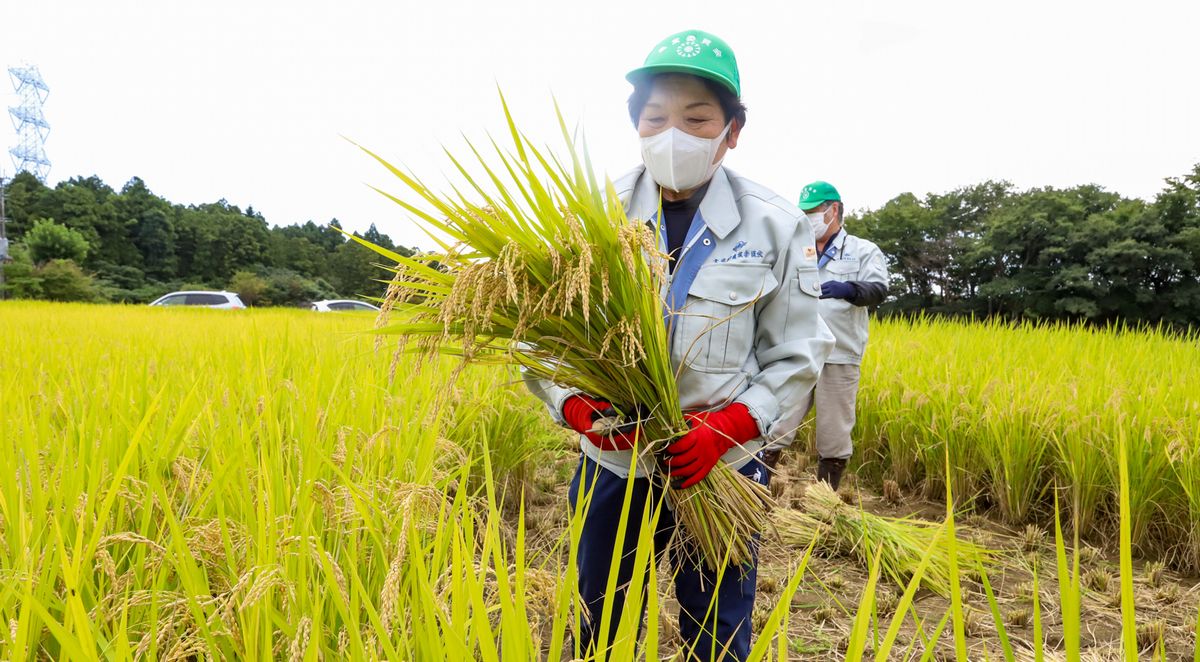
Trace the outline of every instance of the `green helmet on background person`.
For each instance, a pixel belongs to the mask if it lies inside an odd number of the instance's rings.
[[[827,182],[818,180],[806,185],[802,190],[798,205],[801,210],[806,212],[815,208],[826,202],[834,201],[841,202],[841,198],[839,193],[835,187]]]
[[[740,97],[740,77],[734,53],[725,41],[713,34],[699,30],[688,30],[667,37],[654,47],[646,58],[642,66],[629,72],[625,77],[629,82],[635,84],[644,77],[662,73],[686,73],[717,82]]]

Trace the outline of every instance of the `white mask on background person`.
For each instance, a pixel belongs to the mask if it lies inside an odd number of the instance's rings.
[[[805,212],[812,226],[814,234],[814,240],[819,241],[823,238],[833,224],[833,220],[826,220],[827,212],[833,209],[832,205],[823,211]]]
[[[715,162],[716,156],[732,125],[728,123],[719,136],[711,139],[694,136],[674,127],[670,128],[655,135],[641,138],[641,150],[644,163],[653,180],[663,187],[678,192],[694,189],[708,180],[720,164]]]

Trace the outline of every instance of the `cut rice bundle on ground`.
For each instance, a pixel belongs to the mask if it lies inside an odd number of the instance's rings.
[[[877,549],[881,549],[880,561],[885,574],[902,587],[907,584],[942,528],[939,524],[907,518],[893,518],[873,514],[846,503],[824,481],[807,485],[800,510],[781,508],[772,513],[771,519],[781,541],[788,546],[806,547],[816,534],[819,547],[831,552],[852,557],[865,567]],[[951,563],[945,545],[932,546],[930,561],[922,576],[922,585],[943,596],[949,596]],[[956,546],[958,555],[957,567],[967,569],[976,568],[976,559],[989,566],[995,553],[969,540],[960,538]]]

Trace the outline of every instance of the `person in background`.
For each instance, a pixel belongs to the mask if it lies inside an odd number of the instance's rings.
[[[798,205],[812,223],[821,282],[820,314],[834,335],[836,343],[832,354],[827,358],[815,388],[799,401],[791,415],[794,429],[815,405],[816,421],[817,478],[836,489],[853,450],[852,433],[855,422],[855,407],[860,375],[860,366],[868,338],[868,307],[882,304],[887,294],[888,274],[884,257],[877,244],[845,232],[843,224],[845,207],[836,188],[825,181],[815,181],[804,187]],[[795,429],[790,435],[774,439],[764,454],[764,463],[773,469],[783,447],[791,443]]]

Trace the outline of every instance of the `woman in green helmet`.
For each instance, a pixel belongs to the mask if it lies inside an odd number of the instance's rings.
[[[591,431],[595,420],[610,411],[609,403],[544,381],[530,384],[558,421],[581,433],[582,456],[569,493],[573,508],[591,491],[578,550],[579,589],[586,610],[580,647],[594,652],[613,643],[599,640],[605,601],[611,601],[609,637],[615,634],[622,612],[644,508],[657,506],[666,490],[688,487],[703,479],[719,461],[765,485],[769,478],[759,456],[764,445],[791,432],[778,425],[786,411],[812,389],[834,341],[819,316],[820,287],[811,225],[792,203],[722,166],[726,153],[737,146],[746,120],[736,59],[727,44],[713,34],[692,30],[672,35],[655,46],[643,64],[626,77],[635,86],[627,107],[640,138],[643,164],[614,183],[630,219],[660,227],[660,248],[668,259],[667,325],[682,407],[692,430],[666,448],[671,484],[640,468],[631,473],[634,434],[604,436]],[[710,572],[684,544],[668,545],[677,527],[671,510],[663,508],[654,536],[657,554],[669,551],[680,612],[679,629],[692,660],[745,659],[749,652],[757,563]],[[630,509],[623,508],[627,484],[633,480]],[[616,571],[616,594],[606,593],[611,573]],[[612,568],[613,552],[620,545],[622,561]]]

